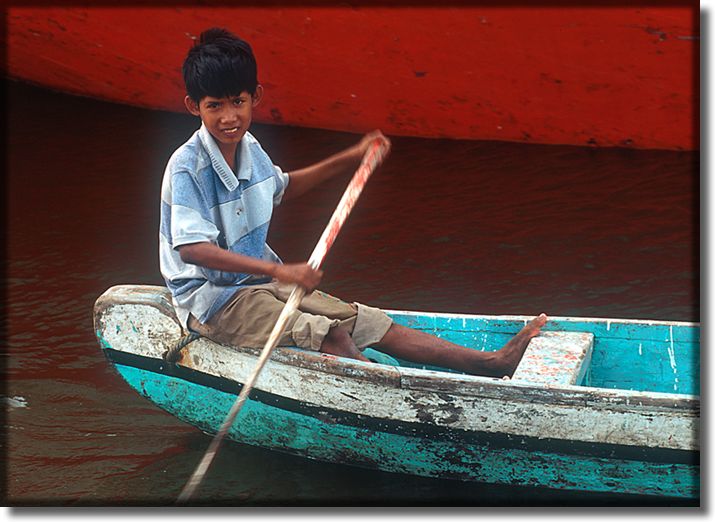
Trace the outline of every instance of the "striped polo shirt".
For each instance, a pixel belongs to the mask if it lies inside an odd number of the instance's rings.
[[[159,242],[160,270],[172,295],[178,318],[186,328],[189,312],[201,322],[205,322],[230,299],[237,289],[246,285],[270,280],[244,273],[223,272],[185,263],[179,255],[178,247],[196,242],[209,242],[236,253],[277,262],[282,262],[266,243],[273,209],[281,200],[288,183],[288,175],[274,165],[255,138],[249,132],[243,137],[237,150],[237,176],[229,167],[207,129],[202,125],[189,140],[176,150],[169,160],[164,174],[161,193],[161,213]]]

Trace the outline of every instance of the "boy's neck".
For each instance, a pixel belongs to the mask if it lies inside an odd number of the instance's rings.
[[[229,167],[234,173],[237,173],[237,155],[238,143],[226,144],[221,143],[217,140],[214,139],[221,153]]]

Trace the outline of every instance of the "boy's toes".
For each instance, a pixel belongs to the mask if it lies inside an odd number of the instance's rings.
[[[548,317],[545,313],[541,313],[541,314],[530,321],[524,328],[531,336],[535,336],[539,333],[541,328],[547,323]]]

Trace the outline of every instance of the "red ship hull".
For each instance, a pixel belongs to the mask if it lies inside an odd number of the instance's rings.
[[[319,6],[225,7],[14,7],[7,9],[7,67],[9,76],[67,92],[151,108],[183,112],[184,89],[179,67],[198,33],[213,25],[227,28],[251,42],[259,62],[259,78],[267,92],[256,119],[261,122],[359,132],[377,128],[393,135],[643,148],[693,150],[699,148],[699,31],[697,3],[686,3],[657,7],[637,3],[632,6],[605,4],[601,6],[549,7],[481,6],[447,7]]]

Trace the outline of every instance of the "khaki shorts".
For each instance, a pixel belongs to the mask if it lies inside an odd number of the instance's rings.
[[[381,310],[357,303],[349,304],[330,295],[316,290],[302,300],[298,310],[289,318],[284,331],[278,342],[278,346],[297,346],[301,348],[319,351],[325,337],[331,328],[340,325],[347,329],[357,347],[361,350],[380,341],[392,324],[392,320]],[[245,347],[263,348],[294,286],[273,281],[266,284],[253,285],[239,289],[230,300],[203,325],[190,315],[188,323],[190,329],[219,343]]]

